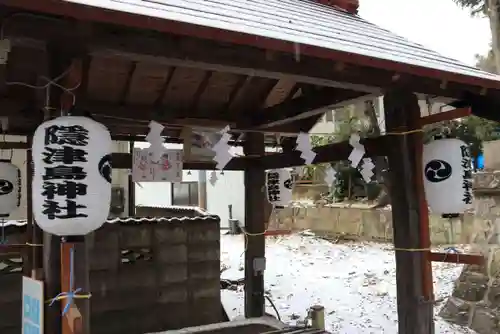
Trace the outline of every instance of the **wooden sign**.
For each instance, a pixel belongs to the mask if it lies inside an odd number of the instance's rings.
[[[166,149],[162,157],[159,161],[153,161],[151,153],[146,149],[134,148],[133,161],[132,176],[133,182],[182,182],[182,174],[183,152],[182,150],[178,150]]]
[[[43,282],[27,277],[23,277],[22,286],[23,299],[22,308],[22,334],[43,334],[43,321],[44,301]]]

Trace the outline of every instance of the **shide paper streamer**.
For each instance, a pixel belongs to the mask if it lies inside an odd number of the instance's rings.
[[[335,171],[331,165],[330,165],[326,168],[325,172],[324,181],[330,188],[333,187],[334,183],[336,180],[336,176],[337,172]]]
[[[374,174],[373,170],[375,166],[373,163],[371,158],[364,158],[363,161],[363,163],[361,167],[360,173],[362,176],[365,182],[369,183],[371,180]]]
[[[304,161],[306,165],[310,165],[314,160],[317,154],[313,151],[308,133],[301,132],[298,136],[296,142],[296,150],[301,152],[301,156],[300,156]]]
[[[164,130],[164,126],[157,122],[151,121],[149,125],[150,131],[146,137],[146,141],[150,143],[150,147],[147,149],[152,156],[152,161],[159,161],[162,157],[164,153],[165,149],[164,145],[164,140],[161,134]]]
[[[361,166],[360,173],[363,178],[365,182],[369,183],[374,174],[373,170],[375,166],[373,163],[372,159],[368,157],[363,159],[366,152],[364,145],[360,143],[361,137],[355,133],[350,136],[349,143],[353,149],[352,150],[348,158],[350,162],[351,167],[356,168],[360,165],[361,161],[363,162]]]
[[[353,149],[352,150],[348,158],[349,162],[350,160],[351,167],[356,168],[357,168],[361,161],[365,153],[365,149],[363,144],[360,143],[360,136],[357,134],[352,134],[349,139],[349,143]]]
[[[225,167],[231,160],[233,157],[230,151],[230,146],[228,143],[231,137],[229,133],[231,127],[227,126],[218,133],[222,136],[211,148],[215,155],[213,159],[216,163],[216,168],[222,171]],[[218,179],[216,171],[212,171],[210,175],[209,181],[212,186],[214,186]]]

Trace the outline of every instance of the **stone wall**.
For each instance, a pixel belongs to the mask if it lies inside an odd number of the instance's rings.
[[[485,265],[466,265],[457,281],[452,295],[447,301],[440,313],[442,317],[451,322],[468,326],[480,334],[487,334],[500,333],[500,241],[499,237],[500,227],[500,172],[480,173],[475,177],[476,223],[482,223],[474,227],[476,232],[473,236],[472,246],[474,247],[473,251],[481,253],[485,258]]]
[[[369,205],[357,204],[339,204],[319,207],[312,205],[307,205],[285,208],[275,212],[270,219],[270,229],[291,230],[304,230],[309,229],[317,233],[334,236],[341,236],[356,240],[367,240],[385,242],[391,242],[393,235],[391,209],[371,209]],[[466,214],[462,218],[451,221],[435,215],[430,215],[431,240],[434,245],[446,244],[469,243],[474,237],[475,227],[482,222],[475,222],[473,214]]]
[[[178,208],[170,211],[174,216],[154,219],[129,218],[109,221],[102,227],[87,237],[89,268],[90,291],[92,295],[90,302],[91,320],[90,325],[92,334],[131,334],[161,332],[170,330],[219,322],[224,320],[220,291],[220,217],[201,213],[194,209],[190,210]],[[20,253],[19,249],[6,253],[0,254],[0,285],[2,289],[0,296],[0,334],[21,334],[21,309],[22,299],[21,286],[23,271],[28,274],[21,259],[28,253]],[[23,244],[27,226],[24,222],[6,224],[5,233],[8,241],[15,244]]]

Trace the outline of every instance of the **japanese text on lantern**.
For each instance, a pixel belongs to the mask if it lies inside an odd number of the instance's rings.
[[[460,146],[461,150],[461,157],[462,155],[461,165],[463,169],[463,182],[462,187],[464,191],[463,198],[463,202],[466,204],[472,204],[472,172],[471,159],[469,151],[466,145]]]
[[[42,196],[45,197],[42,212],[49,220],[60,219],[83,218],[89,216],[85,212],[86,206],[78,203],[78,197],[87,195],[87,185],[86,181],[87,175],[85,168],[87,162],[88,150],[89,131],[82,126],[78,125],[69,126],[53,125],[45,129],[43,160],[45,166],[43,174],[43,185]]]
[[[269,202],[275,202],[280,201],[280,177],[279,173],[275,171],[272,171],[267,173],[267,188],[268,198]]]

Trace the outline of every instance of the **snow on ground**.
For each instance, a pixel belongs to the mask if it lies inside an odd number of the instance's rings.
[[[307,308],[315,304],[324,305],[327,329],[340,334],[397,333],[396,287],[394,254],[390,245],[373,243],[350,243],[336,244],[311,236],[292,235],[278,238],[266,238],[266,247],[267,267],[265,275],[265,286],[278,310],[283,321],[294,324],[304,318]],[[221,240],[221,261],[228,269],[222,273],[222,278],[239,279],[244,277],[243,266],[244,236],[222,235]],[[462,267],[454,264],[434,263],[433,268],[436,300],[441,300],[449,295]],[[234,291],[223,290],[222,300],[230,319],[243,314],[244,290]],[[439,318],[437,314],[444,302],[440,302],[435,308],[436,334],[470,334],[475,332],[452,325]],[[276,314],[268,302],[267,313]]]

